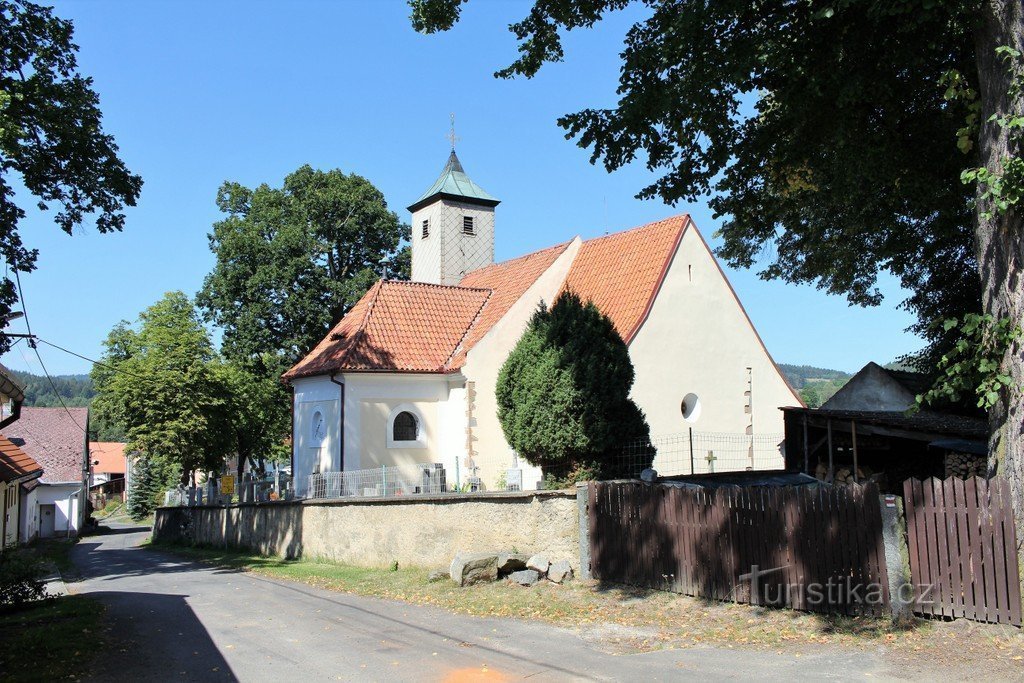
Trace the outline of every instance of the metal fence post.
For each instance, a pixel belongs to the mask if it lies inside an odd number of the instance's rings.
[[[576,495],[578,518],[579,572],[580,579],[592,579],[589,534],[588,494],[590,483],[576,483]]]

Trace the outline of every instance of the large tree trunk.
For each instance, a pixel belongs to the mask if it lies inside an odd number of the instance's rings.
[[[991,170],[1000,170],[1002,158],[1022,152],[1011,148],[1007,132],[996,124],[987,122],[989,116],[1021,111],[1021,100],[1012,101],[1008,93],[1011,80],[1006,64],[996,55],[996,48],[1006,45],[1024,52],[1024,9],[1020,0],[983,0],[982,17],[975,34],[975,49],[978,66],[982,125],[979,137],[979,164]],[[976,222],[976,246],[983,291],[983,310],[997,318],[1009,317],[1020,323],[1024,314],[1024,206],[1006,213],[996,212],[988,201],[979,201]],[[1024,393],[1024,348],[1017,342],[1008,351],[1004,359],[1004,371],[1013,378],[1013,385],[990,412],[989,472],[1008,478],[1012,494],[1018,540],[1024,540]],[[981,214],[993,212],[989,218]]]

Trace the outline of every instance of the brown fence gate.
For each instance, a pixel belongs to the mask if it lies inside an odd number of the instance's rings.
[[[882,537],[882,524],[877,487],[872,483],[842,487],[729,487],[717,489],[685,488],[669,484],[647,485],[637,482],[589,483],[588,497],[589,535],[592,574],[596,579],[673,591],[697,597],[783,606],[811,611],[886,614],[889,597]]]
[[[914,612],[923,615],[945,617],[965,617],[973,620],[1021,625],[1021,599],[1014,524],[1008,482],[999,478],[988,480],[976,477],[965,480],[951,478],[943,481],[933,478],[923,481],[911,479],[904,482],[904,496],[912,582],[914,586]]]

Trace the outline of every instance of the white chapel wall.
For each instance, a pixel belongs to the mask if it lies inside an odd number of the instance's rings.
[[[752,424],[754,434],[783,434],[783,418],[779,406],[801,405],[767,353],[703,240],[691,226],[685,233],[649,314],[629,348],[636,374],[632,396],[645,413],[654,436],[688,431],[744,434]],[[690,393],[696,394],[701,404],[700,416],[691,424],[683,420],[680,409],[684,397]],[[747,412],[748,367],[752,382],[751,411]]]

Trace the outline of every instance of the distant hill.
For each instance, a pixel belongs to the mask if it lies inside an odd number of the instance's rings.
[[[780,368],[793,388],[798,392],[808,407],[814,408],[819,407],[840,389],[853,376],[848,372],[805,365],[779,364]]]
[[[96,394],[92,379],[87,375],[66,375],[52,376],[53,384],[67,407],[84,407],[89,405],[92,399]],[[27,372],[11,370],[17,382],[25,388],[25,400],[23,405],[31,407],[59,407],[61,403],[46,377],[37,375]]]

